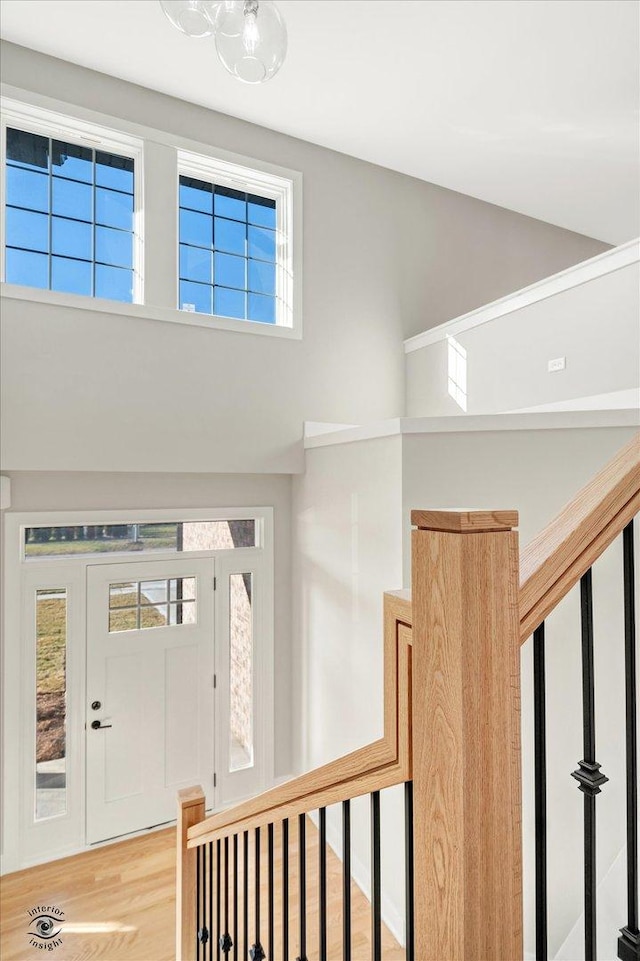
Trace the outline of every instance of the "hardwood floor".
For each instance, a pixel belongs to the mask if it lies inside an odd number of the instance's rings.
[[[169,829],[99,848],[89,852],[5,876],[0,883],[0,955],[4,961],[27,961],[45,955],[59,961],[169,961],[174,958],[175,864],[175,830]],[[327,848],[328,927],[328,960],[342,960],[342,866],[332,850]],[[312,823],[307,819],[307,961],[318,960],[318,901],[317,878],[318,834]],[[64,911],[66,920],[62,926],[62,944],[49,952],[29,946],[30,921],[27,912],[37,905],[55,905]],[[367,899],[353,882],[352,887],[352,961],[370,961],[370,907]],[[292,960],[298,955],[297,888],[297,842],[295,826],[291,825],[290,850],[290,890],[293,903],[290,915],[289,953]],[[283,961],[281,931],[279,832],[276,828],[276,926],[275,961]],[[405,953],[387,929],[383,928],[383,961],[404,961]],[[262,887],[263,944],[266,948],[266,869]],[[266,847],[260,854],[266,867]]]

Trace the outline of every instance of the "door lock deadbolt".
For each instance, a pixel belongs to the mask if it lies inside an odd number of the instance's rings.
[[[92,711],[93,710],[99,710],[102,706],[101,702],[97,700],[94,700],[91,704]]]

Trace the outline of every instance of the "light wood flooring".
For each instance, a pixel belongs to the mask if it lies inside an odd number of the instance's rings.
[[[175,830],[168,829],[110,845],[3,877],[0,882],[0,956],[3,961],[27,961],[44,955],[59,961],[169,961],[174,958],[175,902]],[[282,959],[281,905],[280,888],[281,869],[279,829],[275,837],[276,917],[276,940],[274,961],[289,961],[299,955],[297,908],[297,834],[294,823],[290,829],[290,959]],[[328,925],[328,961],[342,961],[342,864],[329,847],[327,851]],[[307,961],[318,960],[318,834],[312,823],[307,819]],[[36,905],[56,905],[65,912],[66,921],[62,927],[62,944],[49,952],[29,946],[29,910]],[[370,961],[370,903],[360,889],[352,883],[352,961]],[[404,961],[405,952],[383,926],[383,961]],[[266,951],[266,846],[262,851],[262,942]],[[253,935],[253,912],[251,908],[250,943]]]

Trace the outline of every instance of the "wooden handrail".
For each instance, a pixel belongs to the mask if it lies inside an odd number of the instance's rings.
[[[384,616],[384,733],[381,739],[312,771],[286,782],[247,801],[211,816],[191,827],[188,832],[188,847],[192,848],[243,831],[357,796],[410,779],[410,707],[411,633],[406,624],[406,602],[391,595],[385,595]]]
[[[640,511],[640,434],[637,434],[562,510],[522,551],[520,570],[520,601],[521,643],[525,641],[607,547],[622,531],[634,515]]]

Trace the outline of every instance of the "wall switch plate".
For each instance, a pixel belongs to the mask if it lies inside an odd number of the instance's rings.
[[[548,361],[548,372],[552,372],[564,370],[566,366],[566,357],[560,357]]]

